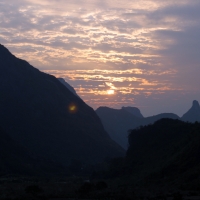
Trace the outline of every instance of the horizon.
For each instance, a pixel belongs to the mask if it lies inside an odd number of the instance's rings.
[[[192,2],[185,0],[181,2],[167,1],[143,0],[133,3],[126,0],[122,3],[118,0],[112,1],[82,0],[68,1],[43,0],[43,1],[24,0],[4,2],[0,0],[0,42],[16,56],[27,61],[41,71],[63,78],[75,89],[77,93],[87,104],[95,109],[101,106],[105,106],[118,109],[124,106],[138,107],[145,117],[163,113],[173,113],[181,117],[192,105],[193,100],[200,100],[199,78],[200,58],[199,54],[200,48],[199,36],[200,32],[200,2],[196,0]]]

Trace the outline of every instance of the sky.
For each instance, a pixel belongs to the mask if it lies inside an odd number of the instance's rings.
[[[26,60],[32,65],[42,71],[64,79],[74,87],[80,97],[89,105],[95,109],[101,106],[106,106],[119,109],[123,106],[129,106],[138,107],[144,116],[155,115],[161,113],[172,112],[181,116],[191,107],[193,99],[200,100],[200,0],[131,0],[17,0],[0,0],[0,42],[18,57]]]

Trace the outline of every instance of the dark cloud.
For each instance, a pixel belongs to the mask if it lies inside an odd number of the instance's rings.
[[[168,6],[161,9],[159,9],[153,12],[148,13],[147,15],[150,19],[159,20],[163,20],[167,17],[175,17],[179,19],[181,21],[178,21],[183,23],[186,21],[184,20],[189,21],[196,20],[200,18],[200,11],[199,13],[200,7],[200,2],[198,1],[191,1],[186,4],[182,4],[184,5],[174,3],[174,4]]]

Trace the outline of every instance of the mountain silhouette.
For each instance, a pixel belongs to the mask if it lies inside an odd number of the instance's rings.
[[[91,107],[84,102],[70,91],[58,80],[54,76],[44,73],[33,67],[27,62],[18,58],[13,55],[2,45],[0,45],[0,105],[0,125],[13,141],[26,149],[32,156],[39,157],[64,164],[68,165],[73,158],[88,163],[93,163],[101,161],[106,157],[124,156],[124,150],[112,140],[104,129],[99,118]]]
[[[158,120],[163,118],[180,119],[178,116],[172,113],[164,113],[144,118],[141,114],[139,109],[134,107],[122,107],[122,109],[116,109],[105,107],[99,107],[96,111],[97,114],[100,118],[104,126],[105,130],[109,133],[110,137],[124,148],[127,149],[128,147],[128,132],[130,129],[134,129],[140,126],[149,125],[147,124],[152,124]]]
[[[140,121],[138,125],[138,126],[142,126],[152,124],[157,121],[161,119],[167,118],[168,119],[179,119],[181,118],[177,115],[172,113],[162,113],[160,114],[144,118],[141,120]]]
[[[58,80],[72,92],[72,93],[80,98],[73,87],[62,78],[58,78]]]
[[[107,107],[99,107],[96,111],[97,114],[100,118],[106,131],[108,132],[111,138],[119,144],[125,149],[127,149],[128,145],[128,130],[137,127],[140,119],[131,114],[130,112],[125,109],[115,109]]]
[[[192,122],[199,121],[200,121],[200,106],[198,101],[196,100],[194,100],[193,103],[192,107],[183,115],[181,119],[184,121]]]
[[[129,112],[133,115],[139,118],[144,118],[140,111],[137,107],[131,107],[127,106],[129,107],[123,107],[121,108]]]

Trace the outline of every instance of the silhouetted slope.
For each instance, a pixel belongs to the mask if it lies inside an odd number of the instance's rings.
[[[110,137],[124,148],[127,149],[128,147],[128,140],[127,136],[128,134],[128,130],[133,129],[142,125],[145,125],[152,124],[156,121],[160,119],[165,118],[180,119],[177,115],[169,113],[165,113],[145,118],[141,117],[143,116],[138,114],[141,112],[137,109],[132,107],[131,106],[129,110],[129,107],[122,107],[122,109],[114,109],[106,107],[99,107],[96,111],[97,114],[100,118],[104,126],[105,130],[109,133]],[[138,117],[136,117],[136,114],[132,114],[133,112],[132,113],[133,109],[135,111],[136,109]]]
[[[136,117],[140,118],[144,118],[139,109],[135,107],[123,107],[121,108],[129,112]]]
[[[129,136],[129,142],[130,146],[127,152],[127,157],[129,161],[127,167],[132,174],[137,173],[137,177],[143,178],[148,177],[150,179],[157,180],[161,179],[165,177],[165,181],[167,185],[169,183],[166,181],[173,181],[174,184],[189,184],[186,182],[182,182],[190,179],[190,184],[196,184],[196,180],[200,184],[200,171],[199,173],[200,165],[200,148],[199,144],[200,140],[200,123],[193,124],[187,123],[179,120],[167,119],[163,119],[158,121],[152,125],[145,126],[138,129],[132,130]]]
[[[161,114],[160,114],[144,118],[145,119],[140,120],[139,125],[139,126],[143,125],[147,125],[152,124],[157,121],[164,118],[173,119],[179,119],[181,118],[177,115],[172,113],[163,113]]]
[[[13,172],[14,173],[23,173],[21,172],[25,170],[29,167],[27,167],[31,162],[32,161],[26,152],[22,147],[18,145],[6,134],[4,130],[0,127],[0,174],[5,174]]]
[[[200,106],[198,101],[194,100],[193,103],[192,107],[183,115],[181,119],[184,121],[192,122],[199,121],[200,121]]]
[[[17,142],[10,138],[10,137],[0,126],[0,175],[29,175],[33,176],[34,175],[40,176],[50,175],[55,174],[53,175],[62,174],[67,174],[68,172],[64,167],[55,163],[40,157],[36,158],[34,158],[29,154],[28,150],[23,147],[17,143]]]
[[[133,115],[129,112],[124,109],[114,109],[106,107],[99,107],[96,111],[97,114],[100,118],[106,131],[108,132],[111,138],[119,144],[126,149],[127,149],[128,141],[128,130],[134,128],[138,125],[138,118]]]
[[[123,149],[110,139],[103,127],[100,120],[93,110],[80,99],[71,92],[53,76],[41,72],[33,67],[27,62],[17,58],[10,53],[4,46],[0,45],[0,104],[0,125],[10,136],[14,140],[27,149],[33,155],[60,162],[67,165],[71,159],[78,159],[87,162],[96,162],[101,160],[108,156],[113,157],[123,155]]]
[[[77,94],[74,88],[69,84],[62,78],[58,78],[59,81],[65,86],[75,95],[80,98]]]

